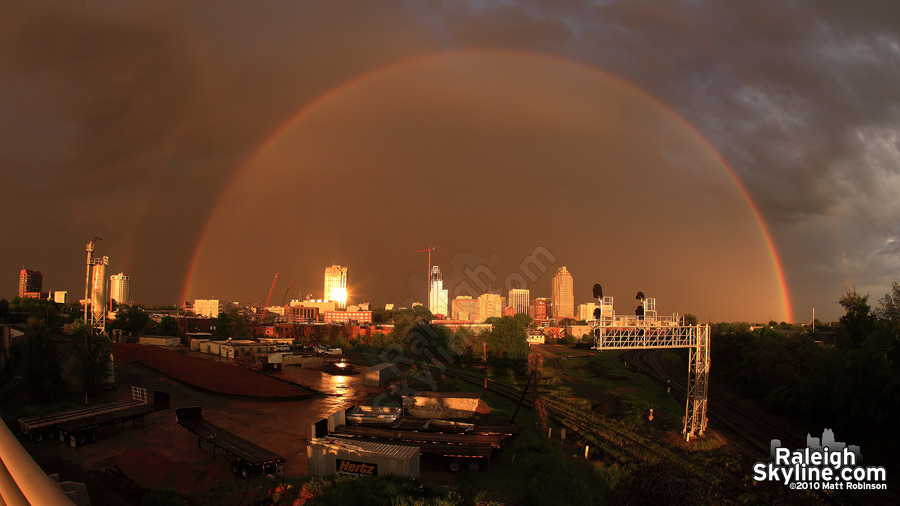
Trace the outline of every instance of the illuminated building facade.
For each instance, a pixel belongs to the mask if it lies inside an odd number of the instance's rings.
[[[347,279],[348,267],[343,267],[339,265],[333,265],[325,269],[324,286],[324,294],[323,299],[326,301],[335,301],[338,308],[342,309],[346,308],[348,295],[347,286]]]
[[[574,294],[573,285],[573,278],[565,266],[561,266],[552,279],[552,290],[551,294],[552,308],[552,313],[554,318],[574,318],[575,314]]]

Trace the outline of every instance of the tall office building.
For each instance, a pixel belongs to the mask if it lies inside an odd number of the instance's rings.
[[[443,288],[442,274],[439,267],[435,265],[432,268],[430,275],[429,309],[433,315],[441,315],[448,316],[448,290]]]
[[[28,296],[35,297],[39,297],[42,290],[43,277],[41,271],[30,270],[22,268],[20,272],[18,292],[18,297]]]
[[[552,279],[552,290],[551,294],[552,308],[552,313],[554,318],[574,318],[575,314],[574,294],[573,285],[573,278],[565,266],[561,266]]]
[[[335,301],[339,309],[346,308],[348,295],[347,286],[347,279],[348,267],[343,267],[339,265],[333,265],[325,269],[324,286],[324,293],[323,300],[328,301]]]
[[[476,321],[482,322],[491,317],[501,317],[502,305],[501,296],[498,294],[487,293],[489,294],[483,294],[477,299],[478,307],[478,315]]]
[[[528,313],[530,296],[530,291],[527,289],[509,289],[508,306],[509,307],[514,309],[514,314]]]
[[[110,299],[121,305],[131,305],[130,290],[130,277],[122,273],[121,273],[110,276]]]

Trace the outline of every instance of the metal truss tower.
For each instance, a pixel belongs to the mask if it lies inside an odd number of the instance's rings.
[[[709,325],[684,325],[676,314],[670,317],[657,317],[654,298],[643,299],[637,316],[617,316],[613,310],[613,297],[598,297],[600,305],[591,324],[595,341],[595,349],[602,350],[625,349],[683,348],[689,349],[688,381],[686,407],[683,432],[686,440],[704,435],[707,424],[707,407],[708,377],[710,364],[709,341]]]

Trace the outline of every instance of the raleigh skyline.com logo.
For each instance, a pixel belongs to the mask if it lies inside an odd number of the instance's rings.
[[[832,429],[824,429],[821,440],[807,435],[807,445],[805,449],[792,451],[782,446],[781,440],[775,439],[771,441],[770,462],[758,462],[753,467],[753,480],[760,482],[781,482],[792,489],[803,490],[875,490],[886,489],[886,471],[884,467],[862,467],[862,456],[859,446],[836,441]]]

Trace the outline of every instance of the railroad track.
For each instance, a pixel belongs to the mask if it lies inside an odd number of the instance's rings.
[[[778,439],[788,448],[805,448],[807,444],[805,437],[797,433],[795,428],[757,410],[751,409],[711,389],[709,393],[709,408],[707,417],[741,437],[744,442],[741,446],[765,459],[769,459],[771,439]],[[686,396],[686,378],[685,371],[679,371],[659,350],[634,350],[621,353],[619,359],[634,367],[661,384],[671,386],[672,394],[680,400]],[[869,505],[874,504],[893,505],[900,504],[900,494],[891,485],[885,490],[844,492],[839,492],[833,495],[819,491],[814,495],[830,504],[851,505]]]
[[[556,423],[567,428],[579,437],[602,451],[604,456],[628,469],[634,469],[639,466],[664,461],[668,461],[685,470],[701,482],[709,486],[716,499],[725,503],[745,504],[748,500],[760,504],[774,504],[766,499],[750,491],[742,484],[707,468],[702,464],[671,450],[661,443],[640,435],[630,428],[621,423],[551,397],[545,397],[543,401],[548,409],[548,417]],[[522,389],[488,379],[488,391],[516,403],[522,399]],[[443,375],[480,387],[484,386],[484,377],[476,374],[469,374],[458,371],[444,371]],[[528,409],[533,409],[527,398],[521,404]]]

